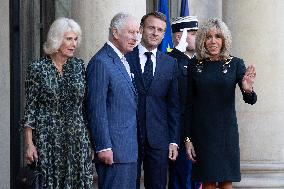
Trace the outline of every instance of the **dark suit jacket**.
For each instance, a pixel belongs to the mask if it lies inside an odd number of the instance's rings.
[[[139,126],[138,128],[142,136],[138,136],[139,142],[143,143],[146,136],[151,147],[157,149],[168,150],[169,143],[179,143],[179,122],[180,120],[178,88],[177,73],[177,65],[174,59],[167,55],[157,51],[156,67],[153,80],[148,90],[144,85],[140,63],[138,46],[131,52],[125,55],[130,65],[131,71],[135,75],[134,79],[139,98],[138,103]],[[146,115],[142,114],[146,109]],[[140,131],[144,129],[147,131]]]
[[[95,55],[90,61],[87,68],[88,104],[88,119],[96,152],[107,148],[112,148],[114,156],[114,163],[121,163],[136,162],[138,157],[137,130],[137,121],[136,117],[137,105],[137,94],[130,78],[123,64],[118,56],[115,52],[109,45],[105,44]]]

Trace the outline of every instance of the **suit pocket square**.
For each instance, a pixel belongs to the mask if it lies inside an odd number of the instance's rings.
[[[135,75],[132,73],[130,73],[131,79],[133,82],[134,80]]]

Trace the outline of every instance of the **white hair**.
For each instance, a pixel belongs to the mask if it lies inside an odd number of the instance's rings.
[[[78,38],[78,45],[80,44],[82,32],[80,27],[79,24],[72,19],[67,18],[63,17],[60,17],[54,21],[50,27],[50,28],[47,35],[47,39],[43,47],[45,53],[49,55],[55,53],[60,47],[61,46],[64,35],[67,32],[75,32]]]
[[[117,29],[118,31],[122,31],[121,30],[125,24],[128,19],[132,19],[135,20],[135,19],[132,15],[124,13],[119,13],[117,14],[112,18],[109,29],[109,39],[113,37],[113,33],[112,31],[113,29]]]

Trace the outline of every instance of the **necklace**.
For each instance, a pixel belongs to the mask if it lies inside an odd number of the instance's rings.
[[[57,70],[62,77],[63,73],[63,66],[67,61],[67,60],[62,63],[60,63],[56,62],[53,58],[52,61]]]
[[[222,66],[222,73],[225,74],[227,73],[229,68],[230,68],[230,64],[229,64],[233,58],[231,55],[227,60],[225,60]],[[198,60],[197,64],[196,62],[197,73],[202,73],[204,66],[203,61],[205,60]],[[210,61],[212,61],[211,59]]]

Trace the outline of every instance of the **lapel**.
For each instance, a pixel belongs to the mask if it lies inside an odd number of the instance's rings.
[[[153,88],[153,84],[159,80],[161,76],[161,75],[163,72],[164,68],[163,63],[164,65],[163,61],[162,54],[158,49],[156,56],[156,66],[153,79],[148,89],[146,90],[148,91],[152,89]]]
[[[135,47],[132,53],[131,52],[132,56],[128,56],[129,58],[129,62],[131,63],[130,67],[134,69],[132,70],[134,73],[136,78],[135,79],[136,82],[138,82],[140,83],[136,85],[142,86],[144,91],[146,92],[151,88],[152,84],[158,80],[160,80],[159,79],[164,68],[163,69],[162,54],[158,49],[156,56],[156,66],[153,79],[149,87],[150,88],[146,88],[143,78],[140,62],[139,54],[139,50],[138,47]]]
[[[137,94],[135,88],[132,82],[130,77],[129,76],[123,63],[115,52],[109,45],[105,44],[105,48],[106,46],[108,56],[112,58],[113,60],[113,62],[125,79],[126,79],[127,83],[130,87],[136,96]]]
[[[152,83],[156,81],[160,78],[161,74],[162,73],[164,68],[163,65],[162,58],[162,54],[158,49],[156,56],[156,66],[154,76]]]
[[[146,92],[151,89],[152,86],[154,82],[157,82],[160,78],[165,69],[163,65],[166,62],[163,62],[163,54],[158,49],[156,56],[156,66],[153,79],[151,83],[149,88],[146,88],[144,83],[143,78],[140,62],[139,54],[139,50],[137,46],[136,48],[135,46],[134,51],[127,55],[128,62],[130,63],[131,71],[132,72],[135,74],[135,82],[137,82],[136,86],[137,86],[141,89],[139,90],[143,90]],[[144,88],[141,88],[142,86]],[[140,85],[141,87],[139,87]]]
[[[145,89],[145,85],[144,84],[142,72],[140,62],[139,54],[139,50],[137,46],[136,46],[133,51],[134,52],[132,52],[128,55],[127,56],[128,61],[130,65],[131,71],[132,72],[134,73],[135,77],[135,82],[137,82],[136,84],[137,88],[138,86],[143,86],[143,89]],[[140,87],[138,88],[142,89]]]

